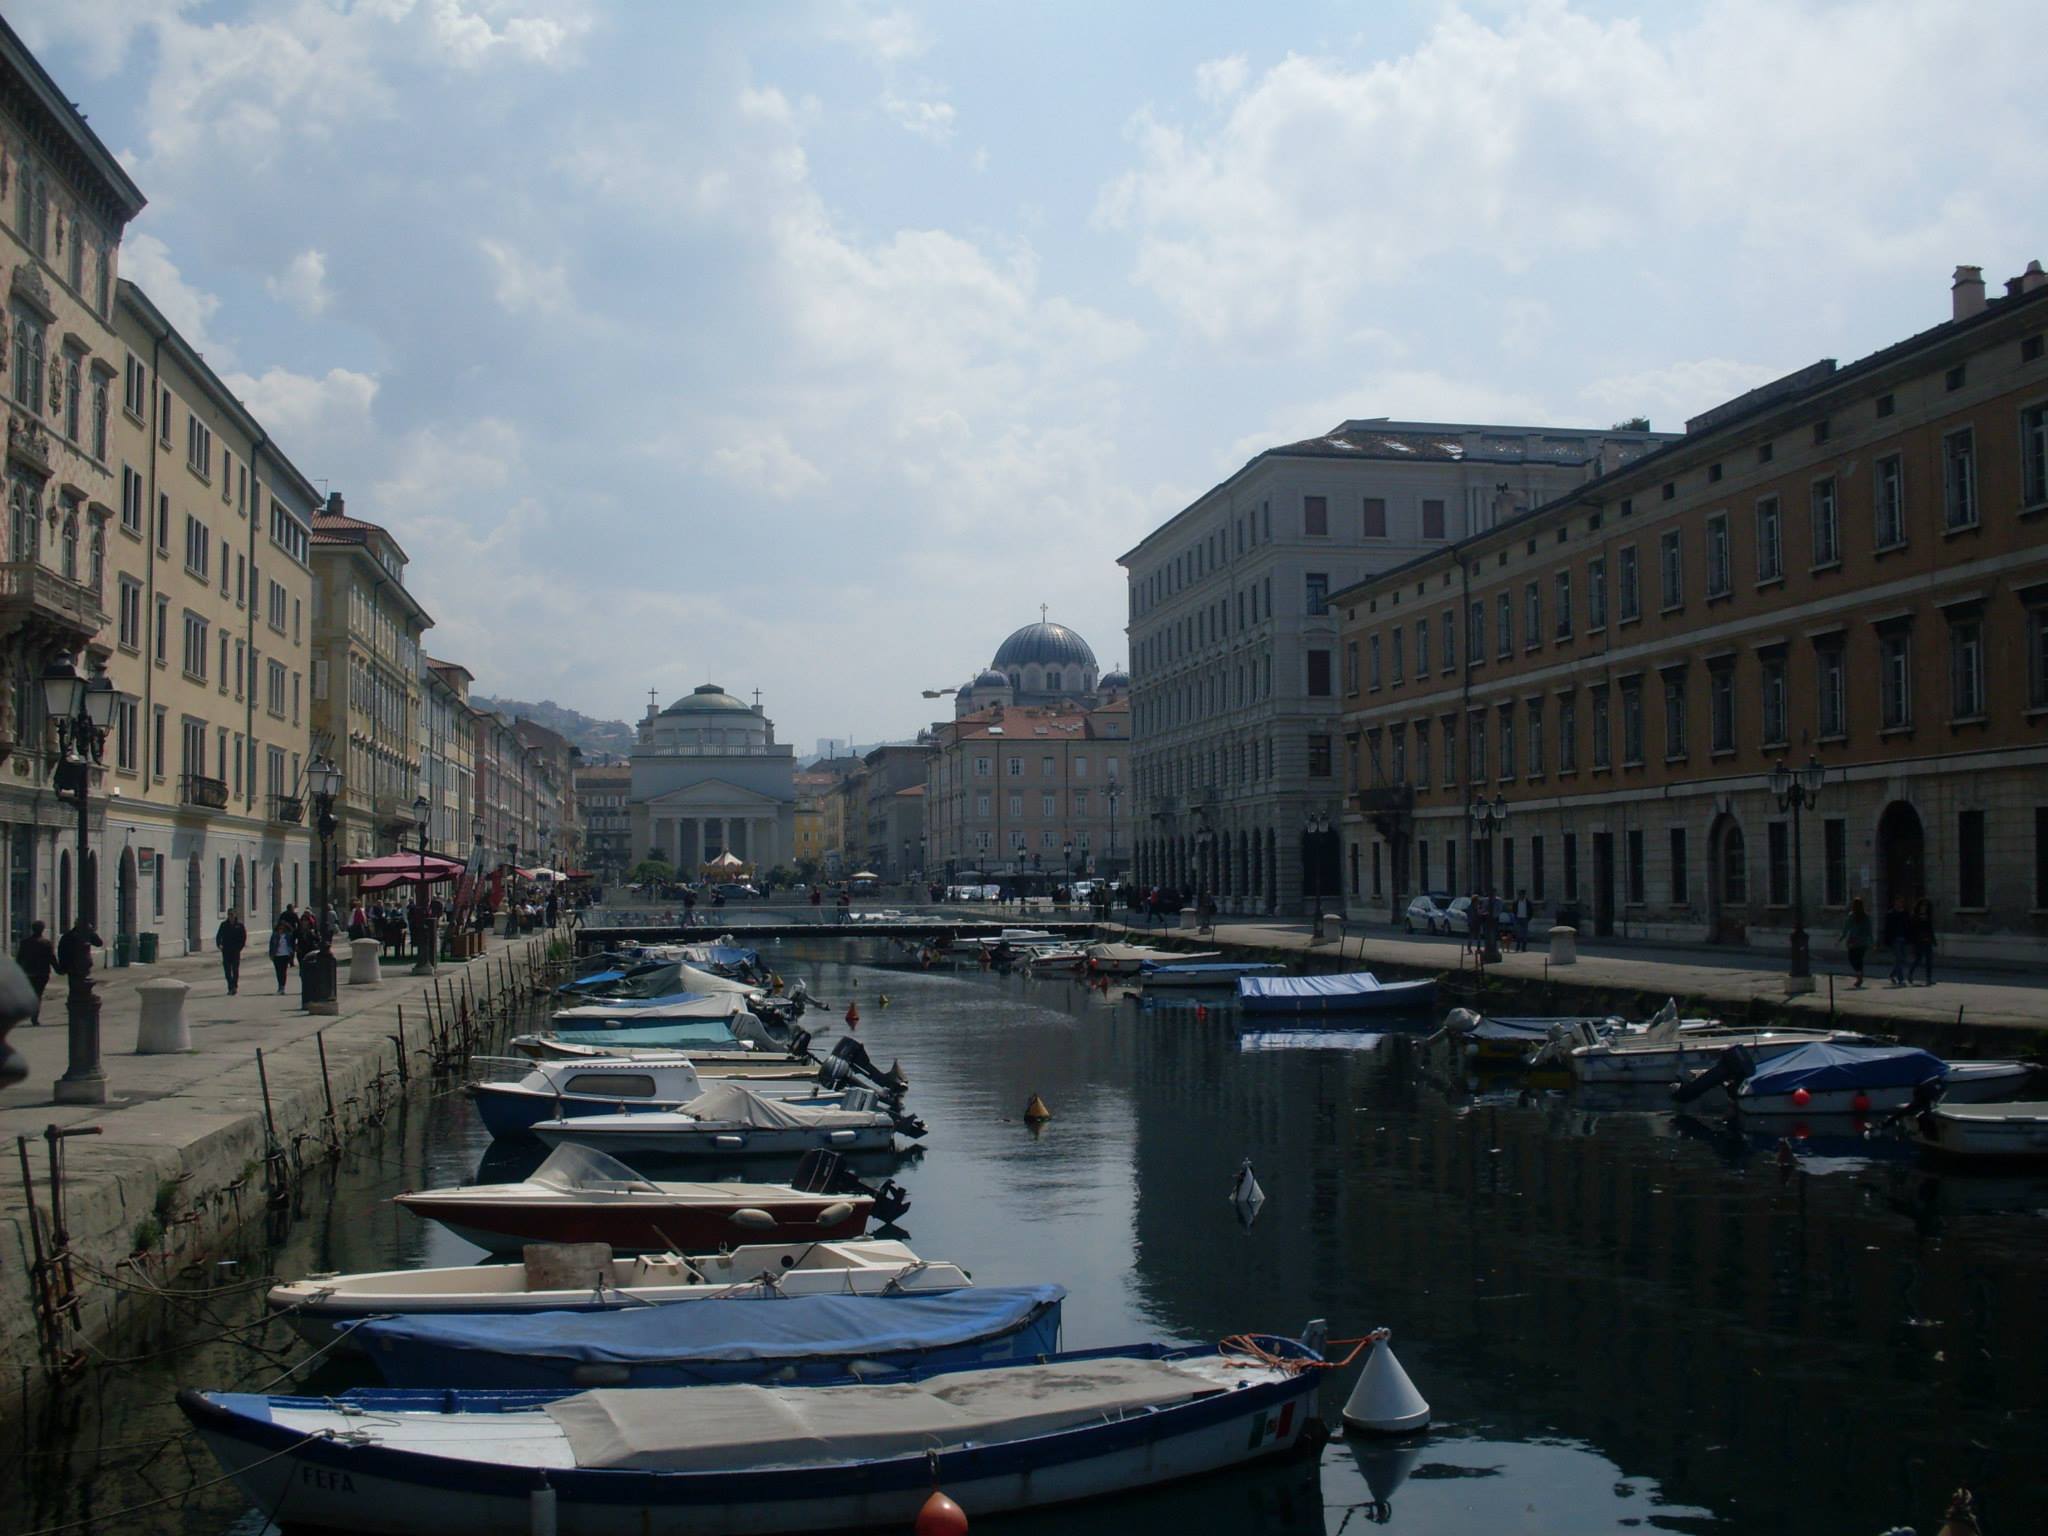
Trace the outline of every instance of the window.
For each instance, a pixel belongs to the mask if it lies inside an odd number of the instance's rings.
[[[1645,836],[1640,828],[1631,828],[1626,835],[1626,900],[1632,905],[1643,905],[1646,899]]]
[[[1633,546],[1627,546],[1618,551],[1619,617],[1624,623],[1640,618],[1637,550]]]
[[[1814,482],[1811,488],[1812,562],[1816,568],[1839,565],[1841,557],[1835,477],[1826,477]]]
[[[1368,497],[1363,500],[1363,512],[1362,533],[1365,538],[1385,538],[1387,534],[1386,503],[1383,498]]]
[[[1304,534],[1311,536],[1328,536],[1327,499],[1322,496],[1309,496],[1304,498]]]
[[[1978,522],[1973,430],[1965,428],[1946,434],[1943,440],[1943,472],[1945,527],[1951,531],[1975,527]]]
[[[1052,778],[1057,774],[1056,757],[1047,753],[1041,757],[1041,778]]]
[[[14,400],[33,414],[41,415],[44,407],[43,396],[46,335],[45,323],[40,316],[24,308],[13,310],[13,332]]]
[[[1562,840],[1562,872],[1564,897],[1568,900],[1575,899],[1578,887],[1577,838],[1575,833],[1564,833]]]
[[[188,467],[203,478],[210,479],[212,471],[212,438],[210,429],[193,413],[187,417],[188,455]]]
[[[1786,683],[1785,662],[1782,653],[1765,656],[1761,662],[1761,744],[1768,747],[1783,745],[1787,740]]]
[[[1981,619],[1973,615],[1952,621],[1949,632],[1952,718],[1959,721],[1983,718],[1986,712],[1983,626]]]
[[[2037,600],[2030,605],[2026,617],[2026,633],[2028,680],[2028,704],[2031,709],[2048,709],[2048,593],[2041,593],[2037,588]]]
[[[1498,655],[1504,659],[1512,655],[1513,645],[1513,615],[1511,594],[1503,592],[1497,598],[1497,633]]]
[[[1447,787],[1457,784],[1457,729],[1455,717],[1446,716],[1441,719],[1440,726],[1442,746],[1443,783]]]
[[[138,535],[142,533],[143,515],[144,483],[141,474],[125,464],[122,468],[120,518],[122,527]]]
[[[63,360],[63,429],[65,437],[74,443],[81,441],[81,422],[82,386],[80,360],[77,354],[67,351]]]
[[[1603,685],[1590,689],[1591,762],[1594,769],[1603,770],[1611,767],[1611,737],[1608,689]]]
[[[118,601],[118,642],[122,648],[139,653],[142,641],[141,631],[142,615],[142,588],[139,582],[124,576],[119,580]]]
[[[1327,573],[1311,572],[1305,574],[1305,591],[1306,613],[1312,617],[1328,614],[1329,577]]]
[[[153,774],[159,781],[166,776],[167,707],[157,705],[153,711],[153,729],[152,744]],[[161,905],[159,900],[158,915],[161,915]]]
[[[1880,635],[1880,686],[1881,724],[1884,729],[1903,729],[1911,726],[1912,717],[1910,629],[1896,626]]]
[[[188,775],[205,776],[206,756],[206,726],[204,722],[187,719],[183,721],[182,740],[181,772]]]
[[[124,358],[124,409],[139,422],[144,419],[147,407],[147,372],[140,360],[131,353]]]
[[[1785,906],[1789,903],[1790,880],[1790,827],[1785,821],[1771,821],[1767,828],[1768,860],[1768,902],[1774,906]]]
[[[187,675],[201,681],[206,680],[208,659],[208,624],[200,615],[187,611],[184,616],[184,636],[183,669]]]
[[[1840,818],[1826,818],[1823,822],[1823,900],[1825,905],[1840,907],[1847,905],[1846,822]]]
[[[2035,857],[2035,878],[2034,905],[2036,909],[2048,909],[2048,806],[2034,808]]]
[[[1822,740],[1846,736],[1846,670],[1844,650],[1837,644],[1819,648],[1816,653],[1817,708],[1819,735]]]
[[[1307,694],[1312,697],[1329,697],[1332,689],[1331,653],[1325,649],[1313,649],[1306,652]]]
[[[1430,773],[1430,739],[1427,721],[1418,721],[1415,725],[1415,783],[1424,786],[1428,785]]]
[[[1587,574],[1587,609],[1589,630],[1597,632],[1605,628],[1607,623],[1607,590],[1605,557],[1596,557],[1588,561]]]
[[[1569,570],[1559,570],[1554,579],[1556,612],[1555,631],[1557,639],[1564,640],[1571,638],[1573,629],[1571,574]]]
[[[1416,663],[1417,679],[1424,678],[1430,669],[1430,627],[1427,619],[1417,619],[1414,624]]]
[[[170,500],[168,493],[159,493],[156,538],[159,553],[168,557],[170,551],[170,525],[171,521]]]
[[[1445,609],[1442,614],[1440,623],[1443,657],[1443,669],[1445,673],[1455,672],[1457,665],[1457,652],[1454,616],[1451,610]]]
[[[1469,614],[1468,652],[1475,664],[1483,660],[1485,652],[1485,605],[1483,600],[1475,599],[1470,603]]]
[[[1445,537],[1445,501],[1426,498],[1422,503],[1422,537],[1426,540],[1442,541]]]
[[[1576,697],[1567,695],[1560,698],[1558,714],[1557,760],[1559,774],[1577,772]]]
[[[115,705],[114,724],[116,766],[119,770],[132,773],[137,771],[139,764],[139,712],[137,702],[131,698],[118,698]]]
[[[1516,744],[1514,725],[1514,706],[1505,703],[1498,708],[1499,756],[1499,777],[1504,780],[1513,780],[1517,775]]]
[[[169,599],[161,596],[156,599],[155,616],[156,614],[153,655],[156,665],[166,665],[168,658],[168,627]]]
[[[1668,830],[1669,850],[1669,899],[1672,906],[1685,906],[1689,903],[1688,886],[1687,833],[1684,827],[1673,827]]]
[[[1540,903],[1547,899],[1547,877],[1544,836],[1531,836],[1529,853],[1530,871],[1529,892],[1534,902]]]
[[[271,581],[268,586],[267,618],[270,627],[281,634],[285,631],[287,607],[287,592],[280,582]]]
[[[1526,649],[1532,649],[1542,644],[1541,611],[1541,595],[1539,582],[1531,581],[1526,584],[1524,599],[1524,645]]]
[[[1346,696],[1354,696],[1359,690],[1359,647],[1357,641],[1347,641],[1344,648],[1343,659],[1343,685]],[[1242,690],[1241,669],[1239,691],[1241,703]]]
[[[279,502],[274,499],[270,502],[269,523],[269,535],[272,542],[301,564],[305,564],[308,558],[310,536],[307,527]]]
[[[208,577],[211,534],[205,524],[198,519],[187,515],[185,529],[185,566],[188,572],[204,580]]]
[[[1683,600],[1682,546],[1679,530],[1664,532],[1660,540],[1660,562],[1662,605],[1666,610],[1682,606]]]
[[[1715,753],[1733,752],[1735,744],[1734,676],[1732,666],[1725,665],[1710,669],[1710,750]]]
[[[173,447],[173,412],[174,398],[169,388],[165,387],[159,391],[159,440],[165,448]]]
[[[1331,736],[1326,735],[1312,735],[1308,739],[1309,772],[1312,777],[1327,778],[1332,775],[1333,749]]]
[[[2022,482],[2022,504],[2029,507],[2048,504],[2048,403],[2034,405],[2021,411],[2020,422]]]
[[[1621,686],[1622,716],[1622,760],[1625,765],[1639,766],[1643,761],[1643,727],[1640,683],[1624,682]]]
[[[1663,682],[1664,692],[1665,756],[1667,760],[1683,758],[1688,752],[1688,728],[1686,680],[1682,672],[1673,672],[1664,674]]]
[[[1545,768],[1544,717],[1543,701],[1539,699],[1529,699],[1526,704],[1527,718],[1527,752],[1529,777],[1536,778],[1543,776]]]
[[[1052,794],[1042,795],[1041,815],[1045,818],[1054,818],[1057,814],[1057,797]]]
[[[1468,781],[1475,784],[1483,782],[1488,776],[1488,766],[1485,719],[1483,713],[1474,710],[1470,718],[1468,732]]]
[[[1405,630],[1398,626],[1394,626],[1389,633],[1390,645],[1390,677],[1392,684],[1399,686],[1404,682],[1405,670]]]
[[[280,718],[284,717],[286,706],[286,667],[280,662],[273,660],[267,663],[266,680],[266,707],[272,715]]]
[[[1968,810],[1958,813],[1958,906],[1967,909],[1982,909],[1986,904],[1985,855],[1985,813],[1980,810]]]

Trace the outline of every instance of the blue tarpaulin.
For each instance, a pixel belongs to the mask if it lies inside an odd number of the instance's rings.
[[[1856,1046],[1814,1042],[1769,1060],[1758,1067],[1747,1080],[1744,1091],[1752,1096],[1788,1094],[1802,1087],[1813,1093],[1861,1089],[1908,1088],[1947,1075],[1947,1064],[1927,1051],[1908,1047]]]
[[[1314,1014],[1420,1010],[1434,1006],[1435,981],[1425,980],[1381,984],[1370,972],[1330,975],[1292,976],[1248,976],[1238,981],[1240,1005],[1249,1013]]]
[[[853,1360],[895,1368],[942,1359],[968,1363],[1033,1357],[1056,1349],[1064,1289],[1056,1284],[875,1295],[748,1296],[609,1310],[378,1318],[359,1324],[352,1334],[390,1385],[515,1387],[588,1384],[592,1368],[626,1368],[605,1378],[645,1385],[764,1379],[843,1378]]]

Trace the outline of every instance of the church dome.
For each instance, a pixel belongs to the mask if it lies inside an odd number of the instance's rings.
[[[739,699],[725,693],[719,685],[707,683],[698,687],[689,695],[672,703],[663,713],[672,715],[690,713],[725,712],[752,713],[751,707]]]
[[[1119,667],[1102,676],[1099,684],[1104,690],[1129,689],[1131,684],[1128,674]]]
[[[1007,688],[1011,686],[1009,677],[1000,671],[990,668],[980,673],[970,685],[970,689],[993,688]]]
[[[1005,640],[993,659],[992,669],[1000,671],[1035,665],[1095,667],[1097,660],[1087,642],[1075,632],[1063,625],[1047,622],[1040,622],[1019,628]]]

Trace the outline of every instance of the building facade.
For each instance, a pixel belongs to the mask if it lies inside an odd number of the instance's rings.
[[[335,492],[312,520],[314,749],[330,757],[344,773],[344,790],[336,806],[336,847],[343,861],[417,847],[418,833],[413,802],[421,791],[422,638],[433,619],[405,587],[407,557],[395,538],[380,525],[347,515],[342,496]]]
[[[1128,865],[1128,825],[1120,823],[1132,749],[1130,705],[1120,699],[1089,711],[1069,706],[995,707],[933,726],[924,797],[926,870],[951,881],[962,875],[1116,876]]]
[[[468,699],[474,676],[458,663],[436,660],[422,654],[418,752],[422,795],[429,801],[429,841],[434,851],[453,857],[471,859],[482,841],[474,762],[474,733]],[[491,862],[487,849],[479,865]]]
[[[863,772],[859,780],[860,827],[857,860],[860,867],[890,881],[904,881],[923,870],[924,832],[923,802],[929,746],[917,744],[881,744],[862,757]]]
[[[1133,750],[1130,814],[1134,875],[1141,882],[1211,893],[1228,911],[1299,911],[1305,899],[1303,833],[1312,818],[1337,816],[1342,794],[1335,749],[1341,705],[1336,624],[1329,593],[1536,506],[1668,439],[1639,430],[1592,431],[1433,424],[1378,419],[1345,422],[1323,437],[1266,450],[1119,558],[1127,573]]]
[[[574,786],[583,839],[583,866],[601,882],[617,883],[632,865],[631,820],[628,804],[631,788],[631,768],[629,764],[580,765],[574,772]]]
[[[558,869],[580,868],[581,846],[574,790],[574,771],[582,752],[557,732],[523,716],[514,721],[514,735],[528,756],[534,791],[534,817],[541,865]]]
[[[1593,932],[1786,945],[1800,901],[1821,951],[1836,945],[1848,902],[1861,898],[1875,919],[1896,899],[1932,901],[1944,956],[2034,956],[2048,928],[2048,281],[2036,263],[1988,302],[1977,268],[1958,269],[1949,321],[1844,368],[1824,361],[1694,419],[1685,436],[1536,510],[1340,592],[1349,802],[1345,888],[1359,912],[1395,916],[1414,890],[1526,892],[1543,912],[1570,907]],[[1768,783],[1777,763],[1820,766],[1818,802],[1795,819]],[[1508,819],[1491,837],[1475,834],[1470,805],[1498,797]]]
[[[706,864],[728,852],[763,875],[785,861],[793,846],[795,798],[793,748],[774,740],[774,727],[759,703],[750,706],[713,684],[704,684],[658,713],[650,703],[631,762],[630,821],[634,863],[645,857],[663,857],[680,873],[693,878]]]
[[[104,649],[117,696],[107,755],[111,770],[105,846],[114,879],[113,942],[132,955],[142,934],[155,934],[159,954],[191,953],[211,946],[214,930],[231,909],[256,924],[317,895],[304,787],[312,730],[308,691],[311,592],[308,527],[318,494],[144,293],[124,280],[118,287],[116,323],[123,397],[107,435],[123,491],[107,544],[106,583],[113,619]]]

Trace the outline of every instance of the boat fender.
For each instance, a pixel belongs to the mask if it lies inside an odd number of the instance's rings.
[[[1790,1096],[1790,1100],[1795,1106],[1804,1107],[1811,1102],[1811,1092],[1802,1086],[1794,1089]]]
[[[776,1224],[774,1217],[766,1211],[749,1207],[735,1209],[728,1218],[732,1225],[750,1229],[759,1230],[772,1229]]]
[[[557,1536],[557,1508],[556,1491],[543,1480],[541,1485],[529,1494],[529,1526],[530,1536]]]
[[[1852,1110],[1858,1114],[1865,1114],[1869,1112],[1871,1107],[1871,1101],[1867,1093],[1859,1091],[1852,1100]]]
[[[963,1536],[969,1529],[968,1519],[959,1506],[944,1493],[935,1489],[920,1509],[913,1528],[913,1536]]]
[[[1266,1197],[1256,1178],[1251,1160],[1247,1157],[1243,1161],[1232,1183],[1229,1200],[1240,1222],[1248,1228],[1256,1218],[1265,1201]]]
[[[828,1205],[817,1214],[816,1220],[819,1225],[830,1226],[843,1222],[853,1215],[855,1207],[850,1202],[841,1200]]]

